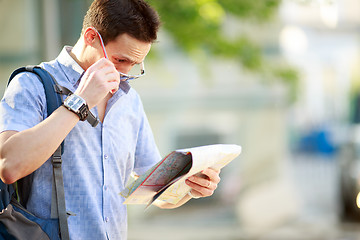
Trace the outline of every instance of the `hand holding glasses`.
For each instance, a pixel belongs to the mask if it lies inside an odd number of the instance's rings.
[[[144,61],[139,64],[135,64],[130,71],[130,74],[126,74],[119,71],[118,71],[120,75],[120,80],[123,81],[133,80],[145,75]],[[98,36],[99,37],[103,52],[106,59],[109,59],[107,54],[103,40],[100,33],[93,27],[91,27],[96,33]]]

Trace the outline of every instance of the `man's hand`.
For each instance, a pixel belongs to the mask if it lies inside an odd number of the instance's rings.
[[[213,168],[208,168],[190,177],[184,182],[193,189],[190,192],[192,196],[196,198],[205,197],[211,196],[214,192],[217,187],[220,180],[219,173],[220,175],[220,170],[212,169]],[[167,203],[165,202],[156,200],[154,204],[159,207],[165,209],[171,209],[176,208],[181,206],[191,199],[190,195],[185,195],[183,199],[182,199],[176,204]]]
[[[118,90],[120,82],[120,76],[113,63],[107,59],[103,58],[95,63],[87,69],[84,75],[81,79],[79,86],[75,92],[75,93],[83,98],[87,103],[90,109],[95,106],[103,99],[104,99],[109,92],[114,92]]]
[[[191,195],[197,198],[200,197],[207,197],[212,195],[217,187],[220,180],[219,173],[220,175],[220,170],[216,170],[211,168],[207,168],[200,173],[194,175],[190,177],[186,180],[186,184],[192,188],[191,192]]]

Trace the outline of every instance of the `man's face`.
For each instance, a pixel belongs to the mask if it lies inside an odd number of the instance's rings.
[[[128,74],[133,67],[143,62],[151,47],[151,43],[143,42],[136,39],[127,34],[120,34],[115,40],[108,42],[105,48],[107,55],[109,59],[115,66],[118,71],[123,73]]]

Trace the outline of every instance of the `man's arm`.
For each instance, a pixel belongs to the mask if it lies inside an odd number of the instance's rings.
[[[67,135],[80,119],[73,113],[61,106],[46,119],[34,127],[20,132],[12,131],[5,131],[0,134],[0,176],[3,182],[10,184],[31,173],[37,169],[51,156]]]
[[[198,198],[212,196],[217,187],[220,180],[219,173],[220,175],[220,170],[213,169],[211,168],[207,168],[200,173],[202,174],[196,174],[190,177],[185,181],[187,185],[191,187],[192,189],[190,192],[192,196]],[[192,198],[187,194],[176,204],[166,203],[158,200],[153,203],[160,208],[165,209],[171,209],[179,207],[183,205],[187,202]]]
[[[43,121],[31,128],[20,132],[12,131],[5,131],[0,134],[0,177],[2,181],[8,184],[12,183],[38,169],[54,152],[79,120],[78,116],[68,110],[64,107],[60,107]],[[82,79],[79,86],[75,93],[85,99],[90,109],[99,103],[113,89],[118,89],[120,79],[119,75],[114,66],[108,59],[101,59],[87,69]]]

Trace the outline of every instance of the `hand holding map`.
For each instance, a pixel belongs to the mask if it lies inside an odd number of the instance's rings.
[[[134,181],[128,184],[126,188],[120,193],[127,200],[123,204],[150,204],[156,199],[175,204],[179,202],[191,189],[185,182],[187,178],[205,169],[210,167],[214,169],[221,169],[238,156],[241,152],[241,146],[230,144],[216,144],[214,145],[210,145],[173,151],[144,174]]]

